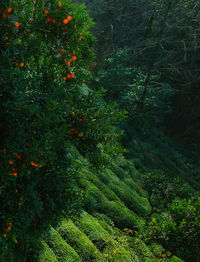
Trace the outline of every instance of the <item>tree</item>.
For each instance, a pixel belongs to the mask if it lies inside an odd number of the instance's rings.
[[[106,105],[101,98],[101,92],[95,92],[87,88],[86,83],[90,76],[88,67],[94,57],[92,48],[94,39],[89,32],[92,22],[83,6],[72,4],[67,0],[59,2],[54,0],[28,1],[23,0],[11,1],[2,2],[0,17],[0,123],[0,217],[0,254],[8,255],[15,249],[22,253],[25,261],[27,253],[27,236],[34,234],[42,234],[52,224],[56,224],[62,216],[68,216],[79,213],[81,201],[83,195],[78,186],[81,175],[81,163],[77,162],[73,154],[73,148],[76,147],[96,166],[105,164],[104,160],[108,155],[117,154],[121,149],[116,142],[121,132],[111,125],[124,116],[115,105]],[[114,144],[110,149],[109,144]]]

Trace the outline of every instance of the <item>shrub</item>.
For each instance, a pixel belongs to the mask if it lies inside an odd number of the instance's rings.
[[[109,186],[124,203],[128,208],[132,210],[139,215],[143,216],[148,215],[151,211],[151,207],[148,200],[145,198],[138,195],[136,191],[128,185],[126,184],[117,177],[111,170],[107,170],[105,173],[101,173],[99,177]]]
[[[111,235],[99,224],[98,220],[93,217],[85,212],[83,212],[81,216],[81,218],[76,224],[81,231],[88,236],[88,237],[95,245],[101,252],[108,243],[109,245],[109,241],[111,240]]]
[[[29,261],[34,262],[58,262],[56,256],[53,251],[44,240],[38,239],[31,239],[30,243],[31,243],[32,247],[31,245],[30,251],[28,257]],[[14,260],[16,261],[18,262],[18,260]]]
[[[200,255],[199,249],[200,229],[200,220],[199,222],[200,214],[200,198],[190,200],[181,200],[177,199],[173,201],[169,208],[167,213],[163,213],[160,215],[154,215],[148,225],[148,238],[152,239],[160,243],[169,250],[184,260],[188,261],[195,262],[199,261]]]
[[[87,236],[74,225],[72,221],[69,221],[63,220],[57,229],[60,234],[71,247],[77,252],[84,262],[85,261],[102,261],[101,258],[102,258],[100,253],[93,243],[91,242]]]
[[[64,240],[55,229],[51,228],[50,232],[46,235],[45,239],[50,248],[52,249],[55,254],[57,258],[60,262],[80,262],[81,260],[79,256],[73,248],[68,244],[64,241]]]

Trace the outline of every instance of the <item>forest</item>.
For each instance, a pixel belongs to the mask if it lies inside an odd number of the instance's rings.
[[[200,0],[195,0],[0,0],[0,262],[200,262]]]

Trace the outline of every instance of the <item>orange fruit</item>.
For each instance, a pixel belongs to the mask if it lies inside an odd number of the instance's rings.
[[[14,164],[14,162],[10,160],[9,159],[9,164],[12,165]]]
[[[68,21],[71,21],[72,19],[71,15],[70,17],[69,15],[67,18]]]
[[[58,4],[58,7],[62,7],[60,6],[62,5],[60,1]]]
[[[21,203],[17,204],[20,206],[23,204]]]
[[[71,74],[71,78],[75,78],[75,75],[73,74]]]
[[[12,222],[9,222],[8,225],[12,225]]]
[[[8,7],[7,12],[9,15],[12,11],[12,9],[10,8],[9,9]]]
[[[44,10],[44,14],[48,15],[47,14],[50,12],[48,10]]]
[[[68,73],[67,78],[70,79],[71,77],[70,73],[69,75]]]
[[[54,18],[52,22],[55,23],[55,19]]]
[[[24,63],[22,61],[20,64],[20,67],[24,67]]]
[[[46,20],[47,22],[51,22],[52,20],[49,16]]]
[[[83,136],[83,132],[81,132],[78,134],[81,138]]]
[[[11,227],[9,227],[4,230],[7,232],[11,230]]]
[[[83,83],[87,82],[85,81],[87,80],[82,80]]]
[[[77,52],[73,51],[73,55],[77,54],[75,53]]]
[[[17,21],[15,24],[16,29],[17,28],[21,27],[20,26],[20,25]]]
[[[77,59],[77,57],[76,56],[72,56],[72,61],[76,61]]]
[[[69,20],[68,22],[68,19],[64,19],[63,22],[63,24],[68,24]]]
[[[6,238],[8,236],[5,234],[3,234],[3,238]]]
[[[66,64],[68,67],[70,65],[70,61],[66,61],[65,65]]]
[[[21,155],[18,155],[15,151],[14,156],[18,159],[22,158],[19,156]]]

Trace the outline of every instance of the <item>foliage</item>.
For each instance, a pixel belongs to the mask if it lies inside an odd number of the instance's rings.
[[[73,248],[68,244],[67,244],[57,231],[54,229],[52,227],[50,231],[45,237],[46,242],[56,255],[58,261],[63,262],[67,261],[70,262],[80,262],[81,260],[79,256]]]
[[[97,87],[104,86],[107,92],[106,97],[111,100],[114,99],[128,112],[128,119],[132,125],[138,126],[141,125],[147,125],[147,123],[164,124],[165,118],[169,118],[172,111],[172,103],[174,95],[174,91],[169,84],[163,83],[159,75],[151,75],[148,80],[148,76],[143,70],[133,66],[130,62],[133,57],[128,49],[119,49],[116,55],[106,59],[99,70],[97,70],[93,84]]]
[[[168,210],[167,213],[163,213],[159,216],[160,215],[155,215],[151,217],[151,221],[149,222],[148,227],[147,237],[151,239],[155,240],[161,243],[162,245],[167,246],[168,249],[187,261],[191,261],[198,262],[200,257],[199,249],[200,229],[199,225],[200,225],[199,217],[200,219],[200,198],[190,200],[181,200],[177,199],[173,201]]]
[[[187,0],[160,0],[117,0],[113,1],[103,0],[73,0],[76,2],[85,2],[90,13],[96,23],[96,27],[94,33],[97,39],[96,50],[97,57],[96,62],[97,71],[104,72],[102,76],[105,76],[105,83],[108,84],[109,93],[115,98],[119,93],[119,86],[124,87],[130,78],[131,72],[131,67],[141,68],[143,74],[148,76],[146,79],[146,90],[153,88],[149,81],[150,77],[155,75],[159,76],[158,83],[156,90],[162,87],[164,82],[170,85],[175,95],[173,102],[173,112],[169,120],[165,122],[166,126],[172,133],[180,136],[189,143],[198,147],[200,139],[199,132],[200,125],[199,116],[199,84],[200,80],[199,67],[199,50],[200,46],[199,37],[200,31],[199,27],[200,15],[199,13],[200,3],[194,0],[189,1]],[[121,59],[120,64],[115,58],[120,49],[128,50],[127,64],[126,67]],[[110,82],[106,81],[107,76],[103,62],[105,58],[110,62],[116,61],[112,69],[108,67],[108,76],[110,76]],[[162,94],[158,91],[158,97],[164,93],[168,96],[168,87],[164,85],[165,90]],[[129,92],[133,100],[135,93]],[[170,106],[171,100],[169,104],[165,104],[166,107]],[[141,101],[147,96],[144,94]],[[136,94],[140,93],[140,89]]]
[[[83,195],[78,185],[81,175],[80,168],[83,164],[73,157],[74,146],[78,148],[82,153],[95,167],[104,166],[111,157],[124,151],[117,141],[122,133],[112,125],[124,117],[124,113],[119,110],[116,105],[108,105],[103,101],[101,91],[97,92],[87,89],[85,82],[90,75],[88,68],[94,56],[92,50],[94,39],[89,32],[92,22],[83,6],[72,4],[68,0],[62,1],[61,5],[56,1],[43,0],[38,2],[19,0],[17,1],[4,1],[0,15],[0,29],[2,33],[0,37],[0,131],[1,135],[0,146],[0,204],[0,250],[17,250],[25,259],[29,248],[28,237],[34,234],[43,234],[50,224],[56,225],[61,217],[66,217],[79,213]]]
[[[77,228],[72,221],[65,221],[67,220],[63,221],[62,222],[58,228],[58,231],[63,238],[70,244],[83,260],[84,261],[101,261],[101,255],[98,251],[94,244],[90,241],[88,237]]]
[[[149,193],[149,198],[154,212],[159,212],[167,208],[170,203],[176,198],[181,198],[181,199],[185,198],[189,199],[195,195],[195,192],[191,186],[182,179],[178,177],[169,179],[171,178],[170,177],[160,171],[155,172],[157,171],[147,174],[143,175],[143,182],[145,190]]]

